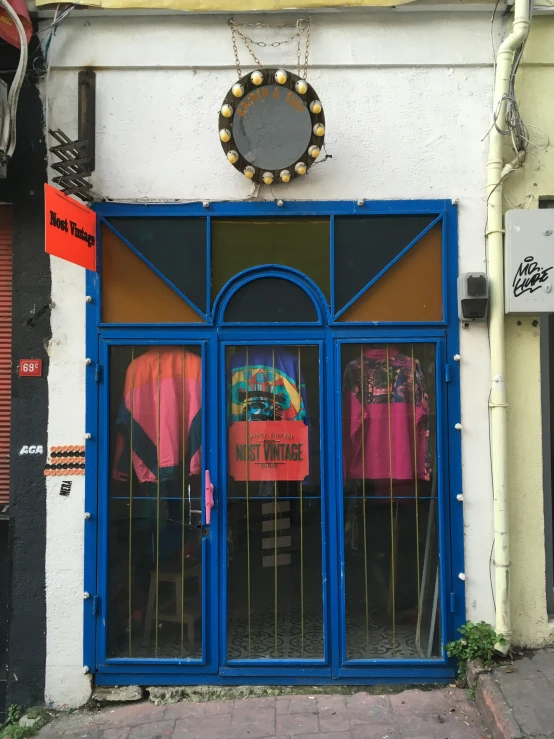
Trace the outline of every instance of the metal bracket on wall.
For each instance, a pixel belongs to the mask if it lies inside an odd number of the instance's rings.
[[[50,135],[58,142],[57,146],[50,147],[50,151],[62,161],[51,164],[53,169],[60,173],[60,176],[54,177],[53,182],[59,185],[63,192],[70,195],[75,195],[85,202],[90,202],[94,199],[91,193],[92,185],[86,178],[90,176],[89,157],[87,152],[88,142],[84,140],[73,141],[64,133],[60,130],[55,131],[49,130]]]
[[[96,73],[91,69],[86,69],[79,72],[78,77],[78,139],[87,141],[87,153],[89,160],[89,172],[95,171],[95,131],[96,117],[95,113],[96,101]]]

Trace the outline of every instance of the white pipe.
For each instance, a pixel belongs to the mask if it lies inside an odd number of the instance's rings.
[[[496,631],[504,637],[506,645],[496,647],[504,653],[508,652],[511,636],[510,587],[510,557],[507,458],[507,407],[505,381],[505,345],[504,284],[502,188],[502,180],[513,168],[511,164],[503,170],[503,135],[496,128],[503,129],[506,110],[506,100],[515,52],[525,41],[529,33],[531,9],[530,0],[515,0],[513,28],[511,33],[502,43],[497,52],[493,107],[496,120],[489,137],[489,153],[487,165],[487,218],[488,270],[491,297],[489,322],[491,385],[490,403],[491,421],[491,448],[494,506],[494,549],[496,604]]]

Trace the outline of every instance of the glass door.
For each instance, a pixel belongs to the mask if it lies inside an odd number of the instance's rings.
[[[223,611],[225,615],[224,653],[228,664],[276,661],[307,661],[320,662],[326,661],[323,514],[321,394],[321,345],[317,344],[241,344],[224,345],[225,440],[223,493],[226,555],[224,573],[226,607]]]
[[[442,658],[442,629],[439,542],[440,475],[437,463],[440,439],[437,433],[437,343],[343,343],[339,344],[339,364],[342,381],[341,416],[342,447],[340,481],[342,489],[340,546],[343,572],[342,613],[343,624],[342,661],[348,663],[363,660],[404,660]]]
[[[105,346],[107,377],[102,413],[107,416],[109,435],[104,441],[107,464],[107,494],[103,499],[107,543],[106,572],[103,595],[105,626],[100,633],[100,652],[104,661],[158,659],[205,664],[207,660],[207,547],[211,514],[210,495],[206,494],[205,363],[205,345],[201,341],[184,345],[148,345],[132,344]]]

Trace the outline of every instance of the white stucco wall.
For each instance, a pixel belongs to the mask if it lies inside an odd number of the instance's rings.
[[[301,181],[274,188],[275,197],[299,199],[389,199],[454,198],[459,201],[459,243],[461,271],[484,269],[486,133],[490,124],[492,65],[489,15],[484,13],[388,14],[323,14],[313,16],[310,79],[324,104],[327,124],[326,145],[333,158],[315,168]],[[51,69],[47,79],[48,126],[77,136],[77,70],[91,65],[97,71],[97,120],[96,169],[91,179],[96,192],[110,199],[237,200],[249,196],[250,184],[230,167],[223,156],[217,134],[217,114],[222,98],[236,78],[229,31],[224,16],[186,17],[72,18],[58,30],[50,48]],[[53,478],[49,482],[47,537],[47,660],[46,697],[55,704],[77,705],[86,699],[90,683],[82,671],[83,480],[76,477],[70,498],[59,497]],[[492,539],[492,501],[487,421],[489,388],[488,345],[485,325],[475,325],[461,333],[464,503],[468,618],[494,620],[488,565]],[[81,269],[52,258],[53,334],[49,377],[50,397],[49,445],[81,443],[84,431],[84,276]],[[286,53],[260,49],[261,62],[295,68],[295,49],[289,46]],[[247,52],[241,49],[243,64],[247,64]],[[269,191],[262,191],[259,197],[273,197]]]

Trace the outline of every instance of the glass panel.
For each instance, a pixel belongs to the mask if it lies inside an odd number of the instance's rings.
[[[335,217],[334,239],[335,281],[335,310],[339,311],[343,307],[384,269],[435,219],[437,215],[411,216],[400,216]]]
[[[206,312],[206,249],[207,231],[205,218],[154,218],[148,217],[130,218],[121,217],[108,219],[124,238],[154,266],[168,280],[202,311]]]
[[[442,321],[442,227],[438,223],[354,303],[338,320],[342,322],[350,322],[354,321],[367,322],[391,321],[398,322],[429,321]]]
[[[108,323],[197,323],[204,322],[203,318],[191,307],[107,227],[102,227],[102,260],[101,303],[102,321]]]
[[[441,623],[439,581],[439,546],[437,520],[436,415],[436,348],[434,344],[357,344],[342,346],[343,397],[342,416],[344,483],[344,546],[346,629],[346,659],[428,658],[441,656]]]
[[[292,91],[287,91],[286,97],[281,85],[268,85],[259,88],[241,103],[233,120],[233,134],[238,151],[251,164],[264,170],[275,170],[293,166],[306,151],[312,136],[312,120],[306,102]]]
[[[199,347],[171,347],[116,346],[111,348],[110,377],[110,431],[111,467],[109,483],[108,614],[108,657],[202,658],[202,582],[201,527],[202,493],[201,479],[202,403],[202,361]]]
[[[313,346],[228,347],[226,356],[228,384],[227,392],[228,448],[227,499],[228,659],[311,659],[324,657],[323,629],[320,449],[319,350]]]
[[[329,219],[290,218],[286,219],[255,220],[235,219],[231,221],[221,220],[211,220],[212,281],[212,299],[214,299],[227,282],[235,275],[249,268],[266,264],[273,264],[291,267],[310,277],[328,298],[330,294],[330,232]]]
[[[271,323],[284,322],[318,322],[317,312],[312,300],[304,290],[296,284],[288,280],[279,278],[261,278],[248,283],[234,294],[227,305],[224,318],[225,322]]]

